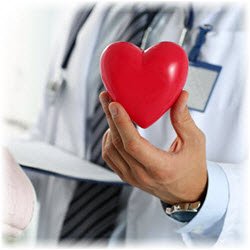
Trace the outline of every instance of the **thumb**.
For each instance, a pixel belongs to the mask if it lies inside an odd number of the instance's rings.
[[[175,103],[172,107],[170,113],[171,121],[174,128],[179,137],[183,138],[181,139],[186,139],[193,135],[197,130],[198,129],[195,124],[190,114],[187,106],[188,96],[188,92],[186,91],[182,91],[179,97]]]

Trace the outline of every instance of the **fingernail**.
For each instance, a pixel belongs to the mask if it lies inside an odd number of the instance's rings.
[[[103,104],[103,105],[107,103],[109,103],[109,98],[105,95],[100,95],[99,99],[100,99],[101,104]]]
[[[112,116],[113,117],[117,116],[118,112],[118,110],[116,106],[114,105],[109,105],[109,110]]]
[[[183,103],[180,108],[180,111],[183,112],[184,112],[187,105],[187,100],[184,102]]]
[[[188,98],[188,93],[186,92],[183,96],[183,92],[182,95],[182,99],[184,96],[184,101],[183,99],[179,109],[181,111],[179,112],[184,112],[187,106]]]

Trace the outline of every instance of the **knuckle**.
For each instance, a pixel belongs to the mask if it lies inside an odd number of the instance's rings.
[[[107,161],[106,163],[108,167],[114,171],[115,171],[114,165],[113,167],[112,164],[109,164],[111,163]]]
[[[105,160],[107,160],[107,155],[108,157],[107,152],[104,147],[102,150],[102,156],[103,160],[107,161]]]
[[[128,183],[134,186],[136,185],[136,182],[133,176],[133,174],[132,174],[130,169],[123,169],[122,173],[122,177],[120,177],[123,181]]]
[[[140,184],[141,185],[145,187],[147,187],[151,186],[151,183],[148,177],[144,175],[140,174],[142,175],[139,175],[138,181]]]
[[[115,136],[112,138],[112,142],[116,148],[121,148],[123,145],[121,138],[119,136]]]
[[[116,125],[121,126],[125,123],[127,122],[125,121],[124,121],[123,117],[117,114],[115,117],[115,121]]]
[[[108,131],[106,130],[102,137],[102,145],[105,145],[106,141],[106,136],[107,138]]]
[[[204,133],[203,133],[198,127],[197,132],[196,136],[193,138],[193,141],[195,145],[200,145],[198,146],[205,144],[206,142],[206,138]]]
[[[182,117],[178,119],[178,118],[173,120],[175,124],[179,125],[179,124],[183,126],[184,125],[186,126],[187,125],[193,122],[193,121],[190,115],[188,114],[190,113],[185,112],[183,116]]]
[[[127,182],[126,178],[121,174],[118,174],[120,178],[123,182]]]
[[[124,181],[135,187],[140,187],[140,185],[138,185],[138,181],[136,181],[132,178],[128,178],[130,179],[127,179]]]
[[[109,145],[105,144],[103,150],[104,154],[107,155],[108,155],[108,150],[109,152],[108,146]]]
[[[128,141],[127,141],[124,146],[126,152],[131,153],[136,153],[138,150],[138,144],[136,140],[132,140],[132,139]]]
[[[128,182],[128,178],[127,174],[123,171],[119,171],[121,172],[117,173],[121,180],[125,182]]]
[[[142,170],[140,166],[134,166],[133,170],[131,171],[133,171],[133,175],[135,179],[141,187],[151,187],[151,179],[147,173],[143,170]]]
[[[189,114],[185,114],[181,121],[180,122],[186,125],[187,124],[194,122],[193,121]]]
[[[106,144],[108,135],[109,135],[109,130],[110,129],[106,130],[102,137],[102,146],[104,146]]]
[[[102,149],[102,157],[105,161],[107,159],[110,154],[111,150],[112,150],[111,145],[110,143],[106,143]]]
[[[108,121],[112,120],[112,117],[110,113],[106,111],[105,113],[106,117],[106,118]]]
[[[125,181],[125,179],[122,173],[121,172],[116,170],[115,173],[116,171],[116,173],[122,181]]]

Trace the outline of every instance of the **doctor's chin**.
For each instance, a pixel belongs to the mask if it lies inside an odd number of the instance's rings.
[[[165,2],[81,1],[44,3],[18,2],[1,6],[0,15],[3,20],[0,53],[1,104],[0,123],[2,193],[1,212],[2,243],[4,247],[75,247],[84,248],[99,247],[103,248],[140,246],[154,249],[158,247],[210,247],[247,247],[247,177],[248,157],[247,134],[247,32],[245,21],[247,6],[239,2],[221,3]]]

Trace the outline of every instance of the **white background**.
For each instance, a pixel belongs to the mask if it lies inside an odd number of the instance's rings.
[[[0,91],[3,96],[1,100],[2,111],[0,115],[4,128],[5,136],[16,136],[33,125],[36,119],[41,103],[42,93],[46,78],[50,56],[53,46],[54,35],[56,28],[67,9],[58,4],[39,4],[20,1],[18,3],[6,4],[3,9],[1,5],[1,13],[0,18],[1,22],[0,37]]]

